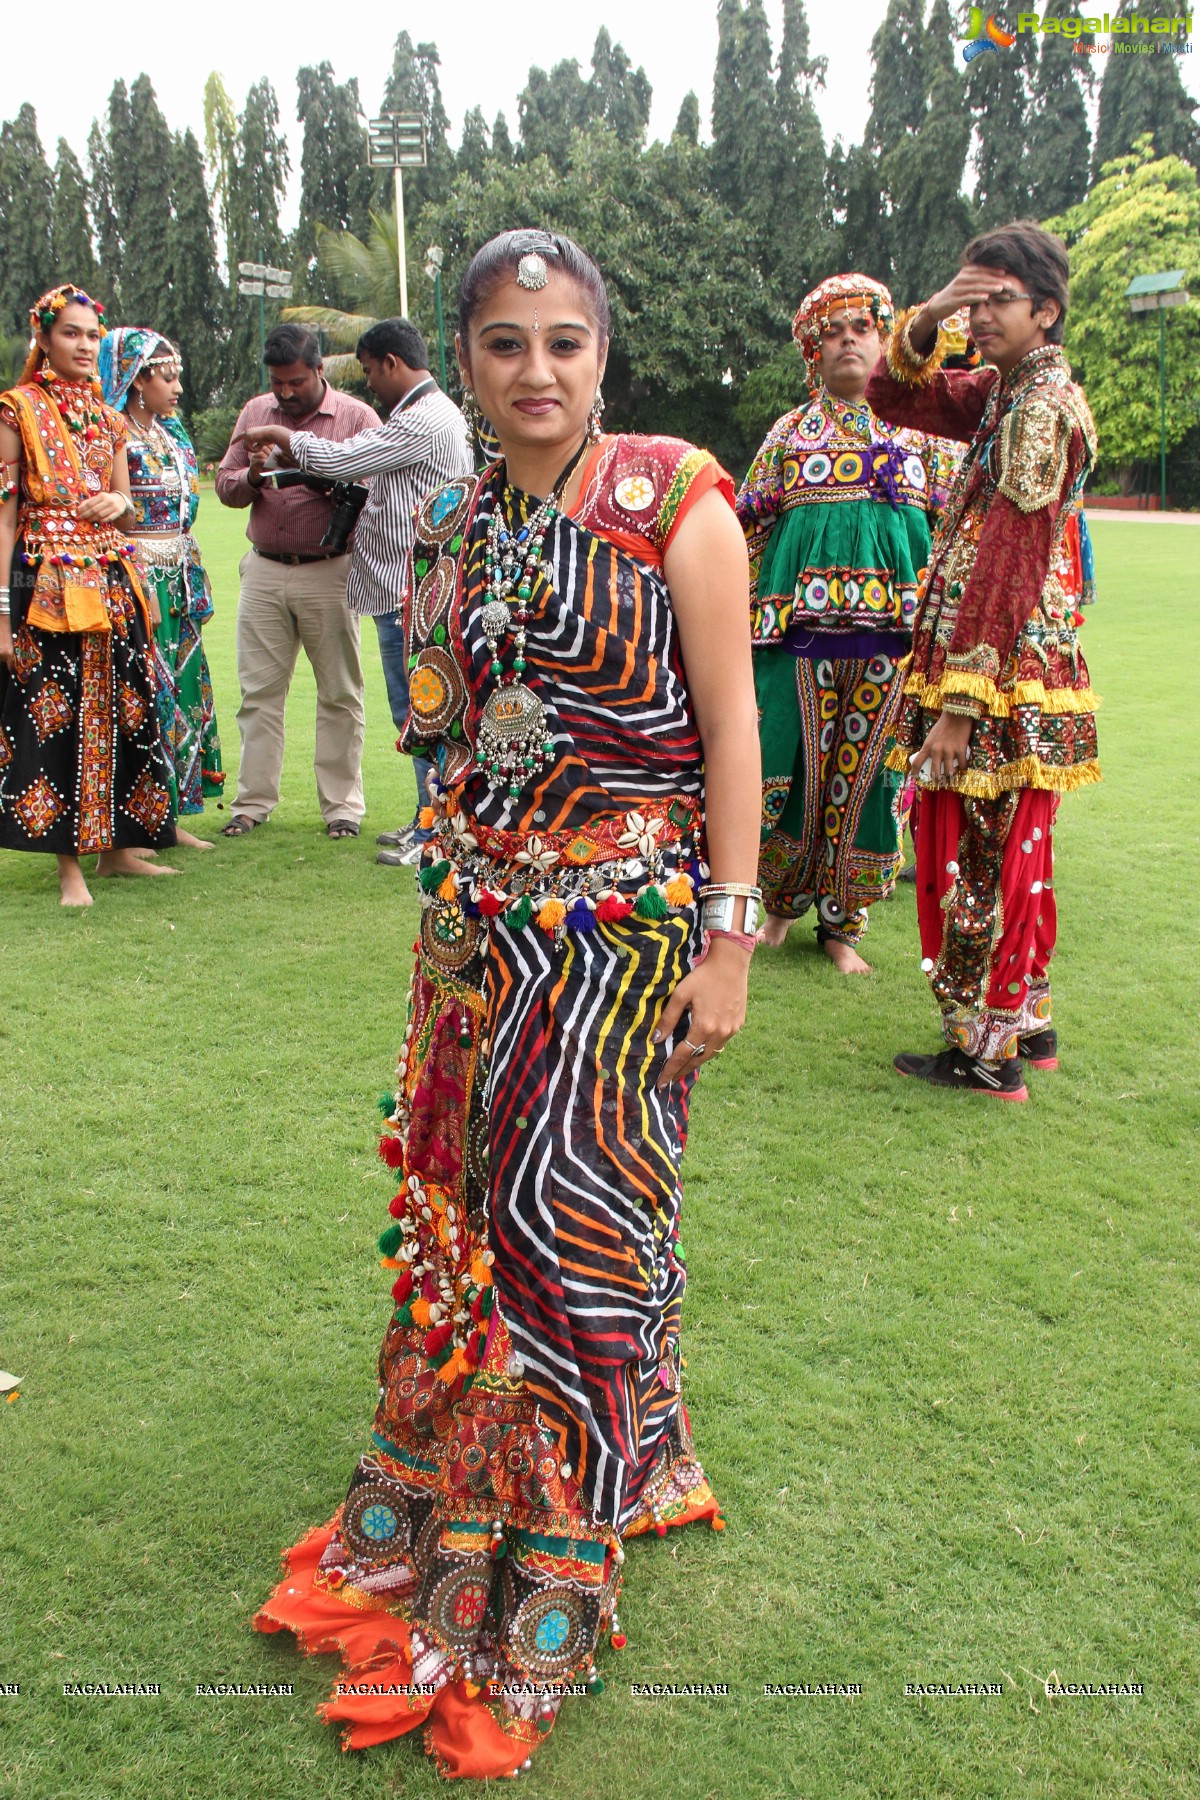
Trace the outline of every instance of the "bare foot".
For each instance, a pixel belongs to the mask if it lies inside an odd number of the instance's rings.
[[[168,866],[148,862],[134,850],[125,848],[100,853],[95,873],[98,877],[113,876],[162,876],[178,874],[178,870]]]
[[[157,856],[157,851],[147,847],[138,847],[133,849],[132,854],[143,860],[155,860]]]
[[[863,959],[852,946],[840,940],[832,938],[825,938],[820,946],[839,972],[846,974],[858,974],[872,972],[872,966]]]
[[[70,856],[57,856],[57,863],[60,886],[60,902],[63,906],[90,907],[94,901],[87,886],[78,859]]]
[[[775,948],[782,947],[793,922],[790,918],[768,914],[763,925],[759,928],[757,939],[764,947]]]
[[[214,846],[212,842],[194,835],[177,824],[176,829],[176,842],[178,846],[202,850],[212,850]]]

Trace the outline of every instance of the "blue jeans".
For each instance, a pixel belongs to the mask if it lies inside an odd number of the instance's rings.
[[[409,695],[404,632],[394,614],[374,616],[390,710],[397,732],[403,728],[409,709]],[[433,764],[423,756],[413,756],[412,761],[417,787],[417,806],[413,821],[418,841],[426,841],[432,833],[416,825],[420,808],[428,803],[427,777],[433,772]]]

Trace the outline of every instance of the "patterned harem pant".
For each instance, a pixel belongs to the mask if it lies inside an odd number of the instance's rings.
[[[816,904],[819,931],[852,945],[861,941],[868,924],[867,908],[890,889],[898,873],[905,816],[905,778],[883,766],[901,696],[894,658],[881,652],[868,659],[794,657],[785,650],[765,649],[754,656],[763,764],[762,842],[758,872],[767,913],[794,919]]]
[[[1048,791],[1025,789],[992,799],[965,798],[954,791],[920,790],[912,822],[917,855],[918,915],[923,963],[941,1011],[945,1040],[975,1057],[995,1062],[1017,1055],[1018,1036],[1047,1029],[1052,1021],[1048,964],[1054,951],[1057,921],[1053,881],[1052,829],[1059,796]]]

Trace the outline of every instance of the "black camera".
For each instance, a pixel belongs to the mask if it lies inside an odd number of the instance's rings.
[[[265,469],[262,476],[263,484],[281,489],[304,485],[312,491],[329,497],[331,504],[331,517],[320,547],[336,555],[345,554],[351,533],[370,493],[366,484],[346,481],[331,481],[296,468]]]
[[[362,483],[340,481],[333,483],[330,493],[332,508],[329,524],[321,541],[321,547],[339,555],[345,553],[349,538],[368,498],[369,489]]]

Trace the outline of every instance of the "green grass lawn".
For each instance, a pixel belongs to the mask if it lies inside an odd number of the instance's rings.
[[[839,979],[800,926],[780,956],[756,956],[748,1028],[700,1083],[686,1168],[687,1390],[698,1446],[730,1523],[631,1545],[622,1615],[630,1646],[603,1655],[604,1697],[569,1703],[523,1789],[546,1800],[700,1800],[704,1795],[876,1800],[1033,1796],[1157,1800],[1200,1792],[1197,1740],[1196,1065],[1197,882],[1194,673],[1200,654],[1195,575],[1200,529],[1103,521],[1094,528],[1101,597],[1084,634],[1102,711],[1105,784],[1065,799],[1059,825],[1057,1007],[1063,1062],[1021,1108],[937,1093],[892,1075],[894,1051],[938,1047],[909,888],[873,913],[869,980]],[[61,912],[49,859],[0,854],[3,1262],[0,1364],[24,1377],[21,1399],[0,1409],[0,1683],[0,1793],[58,1800],[230,1800],[431,1795],[442,1786],[415,1744],[345,1756],[313,1713],[336,1668],[249,1632],[249,1617],[276,1577],[278,1550],[339,1503],[374,1410],[374,1354],[391,1302],[373,1247],[392,1189],[375,1156],[376,1100],[398,1049],[417,910],[410,873],[375,866],[373,838],[412,804],[368,626],[367,830],[358,842],[324,838],[311,779],[313,684],[303,660],[291,694],[283,802],[267,829],[208,854],[177,852],[178,880],[99,883],[90,913]],[[233,626],[242,523],[207,496],[200,522],[218,607],[207,636],[228,767],[236,764]],[[195,1683],[294,1680],[295,1698],[196,1699]],[[634,1699],[631,1681],[728,1682],[727,1699]],[[62,1682],[159,1681],[160,1698],[65,1699]],[[1142,1682],[1142,1697],[1045,1697],[1051,1671],[1066,1681]],[[861,1682],[860,1698],[764,1698],[764,1682]],[[998,1697],[905,1697],[905,1682],[1001,1682]]]

